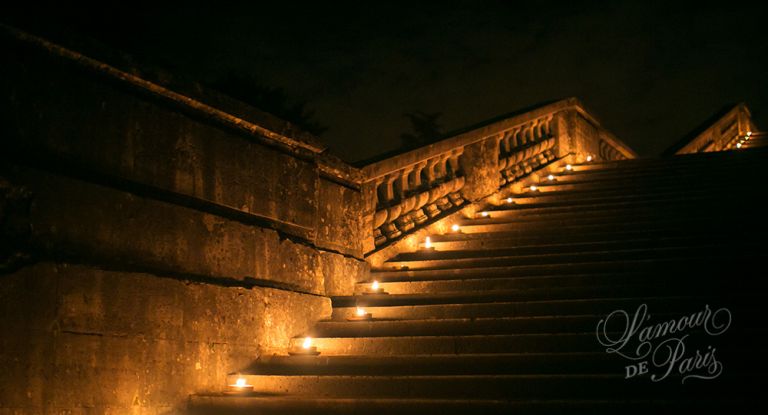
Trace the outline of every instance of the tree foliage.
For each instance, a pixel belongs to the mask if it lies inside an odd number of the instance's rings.
[[[441,112],[430,113],[419,111],[411,111],[403,114],[410,122],[411,131],[403,133],[400,136],[402,142],[402,146],[406,148],[414,148],[434,142],[442,138],[443,133],[439,124],[438,119],[442,116]]]
[[[252,78],[231,74],[211,84],[213,88],[230,96],[289,122],[314,135],[320,135],[329,129],[314,119],[314,111],[308,109],[308,102],[292,100],[283,88],[263,85]]]

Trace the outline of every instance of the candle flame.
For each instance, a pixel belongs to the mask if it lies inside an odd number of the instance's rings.
[[[586,159],[587,162],[591,162],[593,158],[591,155],[588,155]]]
[[[549,175],[547,176],[549,177],[547,177],[549,181],[550,181],[554,180],[554,176],[551,174]]]
[[[481,212],[481,214],[483,217],[487,217],[489,216],[489,212],[485,211]]]
[[[536,185],[531,185],[530,188],[530,190],[535,192],[536,190],[537,192],[538,188]]]
[[[238,378],[235,383],[235,386],[239,387],[243,387],[247,386],[247,383],[245,378]]]
[[[573,168],[571,164],[567,164],[565,168],[566,168],[567,171],[571,171]]]
[[[379,282],[376,280],[374,280],[371,286],[372,289],[374,290],[378,290],[379,288]]]
[[[513,198],[511,197],[509,197],[506,199],[507,203],[511,203],[513,202]]]
[[[312,339],[311,337],[306,337],[303,342],[302,346],[304,349],[308,349],[311,347]]]
[[[453,224],[451,228],[453,232],[458,232],[460,228],[458,224]]]
[[[361,317],[365,315],[366,314],[364,309],[360,307],[358,307],[357,306],[356,311],[357,316]]]
[[[426,249],[432,248],[431,238],[428,235],[425,239],[425,241],[424,245]]]

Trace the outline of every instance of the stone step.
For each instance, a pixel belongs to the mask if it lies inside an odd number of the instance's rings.
[[[384,291],[391,294],[426,293],[441,293],[462,291],[469,292],[516,289],[521,290],[549,290],[555,287],[564,289],[570,287],[581,289],[591,286],[623,286],[663,285],[672,289],[682,289],[697,284],[717,284],[719,280],[715,277],[704,278],[695,271],[672,276],[671,274],[627,271],[623,272],[612,272],[555,276],[550,275],[509,277],[502,273],[497,276],[491,275],[468,275],[463,277],[459,275],[446,279],[409,280],[399,277],[390,281],[385,272],[376,275],[381,280],[380,286]],[[750,278],[759,278],[756,272],[746,275],[740,274],[738,279],[731,278],[730,284],[736,289],[742,289],[751,285]],[[732,264],[719,270],[721,280],[732,276]],[[356,292],[362,294],[370,290],[370,282],[357,283]]]
[[[699,175],[720,176],[738,175],[743,172],[759,172],[763,170],[762,161],[765,155],[739,155],[731,153],[717,163],[714,169],[711,160],[679,162],[682,158],[675,157],[667,159],[661,159],[651,162],[638,160],[631,162],[619,162],[619,167],[611,168],[604,168],[605,164],[588,164],[584,165],[574,164],[571,171],[562,168],[557,172],[552,174],[558,176],[566,176],[578,178],[582,177],[587,178],[616,177],[662,179],[666,178],[673,180],[682,177],[687,177]]]
[[[390,398],[512,399],[599,399],[646,398],[650,392],[657,398],[701,397],[711,393],[717,393],[719,397],[742,397],[746,387],[753,392],[759,389],[755,386],[749,387],[750,382],[760,381],[758,376],[740,377],[721,375],[720,382],[700,382],[694,387],[680,382],[680,377],[676,376],[659,384],[640,378],[624,379],[623,374],[607,375],[576,374],[570,375],[542,375],[393,376],[278,376],[241,375],[261,394],[277,395],[320,396],[339,398],[361,398],[365,397]]]
[[[566,218],[625,217],[637,214],[660,214],[665,211],[674,215],[683,214],[689,211],[696,213],[702,213],[708,208],[723,210],[739,210],[743,208],[750,208],[751,204],[746,203],[742,206],[731,201],[707,197],[698,199],[658,200],[651,200],[635,203],[618,202],[614,203],[599,203],[575,206],[555,206],[545,205],[539,206],[532,204],[523,205],[509,204],[503,204],[496,206],[490,206],[483,211],[488,212],[488,217],[496,219],[500,218],[522,220],[556,220]],[[475,218],[466,218],[466,220],[485,219],[478,214]],[[658,210],[664,208],[662,212]]]
[[[455,303],[432,303],[413,305],[406,304],[398,305],[387,302],[393,300],[385,298],[370,298],[365,310],[377,319],[392,319],[405,320],[510,317],[524,317],[570,315],[594,315],[607,314],[617,309],[634,310],[641,304],[645,304],[656,313],[672,313],[700,308],[707,304],[713,307],[723,304],[723,299],[716,296],[683,296],[644,296],[576,299],[481,302]],[[356,316],[356,307],[333,307],[331,318],[334,321],[345,321]],[[746,306],[754,303],[755,297],[741,297],[740,301]],[[735,299],[729,299],[729,304],[724,305],[733,307]]]
[[[612,210],[590,211],[580,214],[571,212],[543,215],[522,215],[514,210],[485,210],[486,216],[455,221],[460,227],[459,233],[465,232],[467,227],[473,227],[490,224],[511,223],[534,227],[551,226],[555,224],[567,224],[571,225],[592,224],[625,223],[654,221],[660,224],[679,222],[683,220],[691,221],[698,220],[705,224],[713,222],[733,223],[732,217],[738,215],[756,215],[760,212],[758,206],[740,206],[731,204],[718,209],[722,214],[715,217],[701,205],[695,206],[690,206],[685,209],[671,205],[667,211],[649,208],[640,208],[629,210]],[[720,207],[713,203],[711,209]],[[454,233],[454,231],[449,231],[445,233]]]
[[[378,375],[447,375],[480,374],[604,373],[609,374],[621,371],[626,362],[622,357],[602,351],[593,353],[521,353],[416,355],[372,356],[368,355],[352,356],[283,356],[278,355],[261,357],[252,365],[239,374],[276,375],[364,375],[374,373]]]
[[[577,316],[568,316],[508,317],[449,319],[398,320],[344,321],[320,321],[312,332],[318,337],[393,337],[416,336],[447,336],[460,335],[511,334],[558,333],[586,332],[595,328],[598,321],[606,316],[589,315]]]
[[[632,201],[655,200],[674,200],[683,198],[707,196],[712,198],[716,197],[735,201],[748,200],[755,196],[750,196],[750,187],[746,184],[742,186],[735,184],[712,188],[695,186],[663,187],[644,189],[623,189],[619,188],[613,189],[571,190],[543,191],[531,191],[526,187],[524,192],[510,195],[516,204],[563,202],[572,203],[590,203],[612,201]]]
[[[593,329],[587,332],[552,333],[495,334],[473,335],[429,336],[353,337],[321,337],[313,338],[312,343],[323,355],[358,355],[379,356],[421,354],[442,354],[487,353],[598,352],[600,348]],[[295,340],[297,344],[302,341],[303,337]]]
[[[675,183],[700,184],[704,181],[713,181],[722,182],[726,180],[738,181],[744,179],[752,179],[754,175],[765,176],[762,166],[758,163],[747,165],[742,164],[726,166],[719,166],[717,170],[703,168],[694,170],[681,166],[670,166],[655,170],[639,170],[641,171],[610,169],[605,170],[565,171],[551,174],[555,177],[555,183],[577,183],[581,184],[616,183],[623,183],[628,185],[650,183],[660,184],[669,183]],[[544,176],[540,181],[542,185],[550,183],[548,177]]]
[[[710,169],[717,168],[721,165],[732,163],[743,163],[747,165],[760,162],[766,155],[765,149],[760,149],[750,153],[744,152],[714,152],[691,154],[685,154],[659,158],[642,158],[626,160],[604,161],[599,161],[588,163],[573,164],[573,171],[598,170],[612,170],[616,171],[665,169],[671,166],[677,167]]]
[[[557,242],[559,237],[566,241],[570,238],[582,238],[583,234],[594,235],[597,241],[611,234],[639,232],[646,235],[652,234],[667,235],[683,235],[689,232],[706,232],[711,233],[720,232],[727,235],[732,234],[734,229],[741,229],[748,227],[761,231],[768,226],[768,222],[760,221],[752,221],[739,223],[731,216],[721,216],[715,219],[696,217],[686,217],[674,218],[667,220],[659,220],[652,218],[634,218],[626,221],[610,222],[587,220],[582,223],[557,223],[542,221],[518,222],[500,221],[489,220],[484,223],[479,221],[460,227],[463,234],[504,232],[509,236],[517,235],[528,238],[535,237],[541,240],[545,235],[548,240]]]
[[[531,213],[546,214],[550,212],[575,212],[582,211],[624,209],[634,207],[651,207],[666,204],[678,205],[689,204],[705,204],[721,202],[727,200],[707,192],[694,195],[667,195],[625,200],[620,198],[608,199],[595,198],[582,200],[558,200],[550,197],[550,200],[536,200],[532,197],[527,197],[521,201],[513,198],[512,204],[508,204],[503,199],[497,208],[505,207],[521,214]],[[727,199],[733,204],[748,205],[748,199],[741,200],[733,199]],[[493,211],[493,206],[488,208]]]
[[[768,253],[762,253],[758,255],[720,255],[715,252],[711,252],[705,257],[700,256],[679,258],[664,258],[652,260],[613,261],[582,263],[545,264],[531,265],[507,265],[452,269],[436,269],[422,270],[395,268],[372,268],[371,278],[387,281],[412,281],[447,280],[471,278],[514,277],[560,276],[591,274],[621,273],[628,272],[661,273],[672,278],[676,275],[692,272],[706,272],[705,266],[710,266],[732,275],[742,275],[751,273],[749,266],[758,267],[768,259]],[[731,269],[723,269],[724,264],[731,264]],[[733,265],[738,264],[739,270],[734,272]]]
[[[591,181],[569,182],[565,180],[561,181],[556,178],[550,181],[546,179],[536,183],[539,192],[543,193],[556,192],[563,192],[605,194],[648,194],[681,192],[685,193],[694,190],[707,190],[714,193],[719,193],[727,191],[746,191],[764,181],[766,174],[762,174],[758,177],[717,177],[697,176],[698,181],[684,181],[679,179],[654,182],[648,179],[631,181],[626,179]]]
[[[398,261],[420,259],[429,259],[433,260],[451,258],[488,257],[577,253],[582,254],[605,252],[617,252],[630,250],[649,249],[684,248],[684,247],[704,249],[714,246],[722,246],[726,240],[726,235],[713,235],[709,241],[695,236],[680,235],[676,237],[616,240],[560,243],[542,244],[523,245],[513,239],[495,239],[492,245],[483,240],[477,240],[433,241],[434,251],[427,251],[405,252],[397,255],[390,261]]]
[[[635,296],[676,295],[690,294],[700,296],[727,293],[734,295],[741,293],[762,292],[761,288],[745,279],[742,283],[728,284],[725,276],[718,280],[697,280],[692,278],[671,282],[658,280],[655,284],[644,282],[633,284],[621,283],[627,280],[618,279],[613,281],[607,280],[608,285],[592,286],[587,285],[575,286],[501,289],[477,291],[463,290],[436,292],[429,291],[398,293],[390,293],[386,295],[371,295],[367,294],[333,297],[333,307],[364,307],[392,305],[410,305],[464,303],[483,303],[513,301],[527,301],[608,298],[614,297],[619,298]]]
[[[707,199],[712,200],[716,197],[726,197],[739,203],[744,203],[736,198],[737,194],[733,193],[729,195],[716,195],[710,191],[692,189],[684,192],[674,191],[662,193],[650,193],[638,195],[619,193],[603,195],[587,192],[532,192],[528,191],[521,193],[510,194],[516,206],[534,205],[538,207],[549,206],[563,206],[586,205],[614,203],[641,203],[651,201],[668,201],[672,202],[690,199]]]
[[[736,247],[725,245],[710,244],[703,246],[666,247],[586,252],[528,254],[516,254],[503,251],[498,253],[490,250],[483,256],[456,257],[466,253],[462,251],[448,251],[444,253],[437,251],[418,252],[413,254],[401,254],[393,260],[385,262],[381,267],[392,269],[409,269],[413,270],[430,269],[470,268],[500,266],[509,264],[518,267],[552,267],[562,264],[574,265],[578,264],[611,263],[619,264],[640,261],[657,260],[671,258],[686,258],[694,260],[715,252],[722,255],[732,252],[734,248],[739,249],[742,254],[758,254],[763,251],[758,247],[751,246],[745,247]]]
[[[662,411],[681,413],[723,411],[718,413],[736,410],[753,411],[760,403],[749,399],[712,400],[705,397],[690,399],[623,399],[619,401],[614,399],[526,400],[498,399],[445,399],[369,398],[365,397],[341,398],[297,396],[273,396],[256,393],[250,396],[194,395],[190,398],[189,415],[277,415],[281,414],[302,415],[330,414],[337,415],[399,414],[406,415],[463,415],[480,413],[489,415],[504,414],[536,415],[560,413],[594,415],[637,414],[645,415]]]
[[[478,232],[469,232],[438,234],[429,235],[436,251],[440,249],[441,245],[445,243],[445,250],[451,250],[454,243],[470,242],[482,247],[533,246],[544,246],[587,243],[613,242],[645,240],[661,240],[688,237],[708,238],[714,241],[724,238],[730,238],[752,240],[758,236],[760,232],[755,232],[756,227],[761,229],[766,226],[758,222],[753,223],[746,221],[734,221],[730,227],[725,224],[713,222],[707,226],[673,226],[633,228],[624,229],[615,227],[608,229],[585,229],[583,225],[578,225],[575,232],[563,232],[566,226],[553,226],[542,229],[525,231],[511,226],[501,225],[501,230],[490,226],[483,229],[471,229]]]
[[[464,336],[516,334],[567,333],[588,332],[595,329],[599,321],[605,318],[606,314],[593,315],[564,315],[521,317],[486,317],[430,319],[391,320],[374,318],[367,321],[320,321],[312,331],[313,337],[326,338],[395,337],[426,336]],[[739,326],[754,327],[761,323],[758,317],[761,313],[757,305],[742,304],[730,311],[738,314]],[[653,321],[662,321],[676,319],[682,316],[678,313],[669,313],[653,312]],[[623,326],[615,329],[622,330]],[[636,310],[629,310],[630,314]]]

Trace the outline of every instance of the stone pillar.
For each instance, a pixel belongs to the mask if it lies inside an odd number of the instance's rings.
[[[373,221],[376,208],[377,194],[377,183],[374,181],[370,181],[363,184],[362,189],[362,196],[363,206],[362,217],[363,222],[361,226],[362,228],[362,239],[361,243],[362,252],[370,252],[375,249],[374,236],[374,225]]]
[[[562,157],[570,153],[574,153],[575,152],[572,134],[568,127],[569,127],[567,118],[569,113],[563,111],[556,113],[553,117],[551,127],[552,129],[551,134],[556,140],[556,146],[555,153],[557,157]]]
[[[465,177],[465,183],[461,193],[465,199],[472,201],[476,201],[492,194],[498,190],[500,174],[498,168],[499,146],[499,141],[497,136],[493,136],[465,147],[463,154],[460,159],[460,163]]]

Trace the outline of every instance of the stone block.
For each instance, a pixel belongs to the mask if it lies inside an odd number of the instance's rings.
[[[462,172],[464,172],[465,182],[461,192],[463,197],[471,201],[476,201],[492,194],[498,190],[498,186],[500,175],[498,167],[499,147],[499,142],[493,137],[491,137],[472,144],[465,147],[462,155],[460,159]]]
[[[317,234],[315,244],[319,247],[362,258],[362,242],[364,237],[363,226],[363,213],[364,205],[362,192],[325,179],[320,178],[318,196]]]

